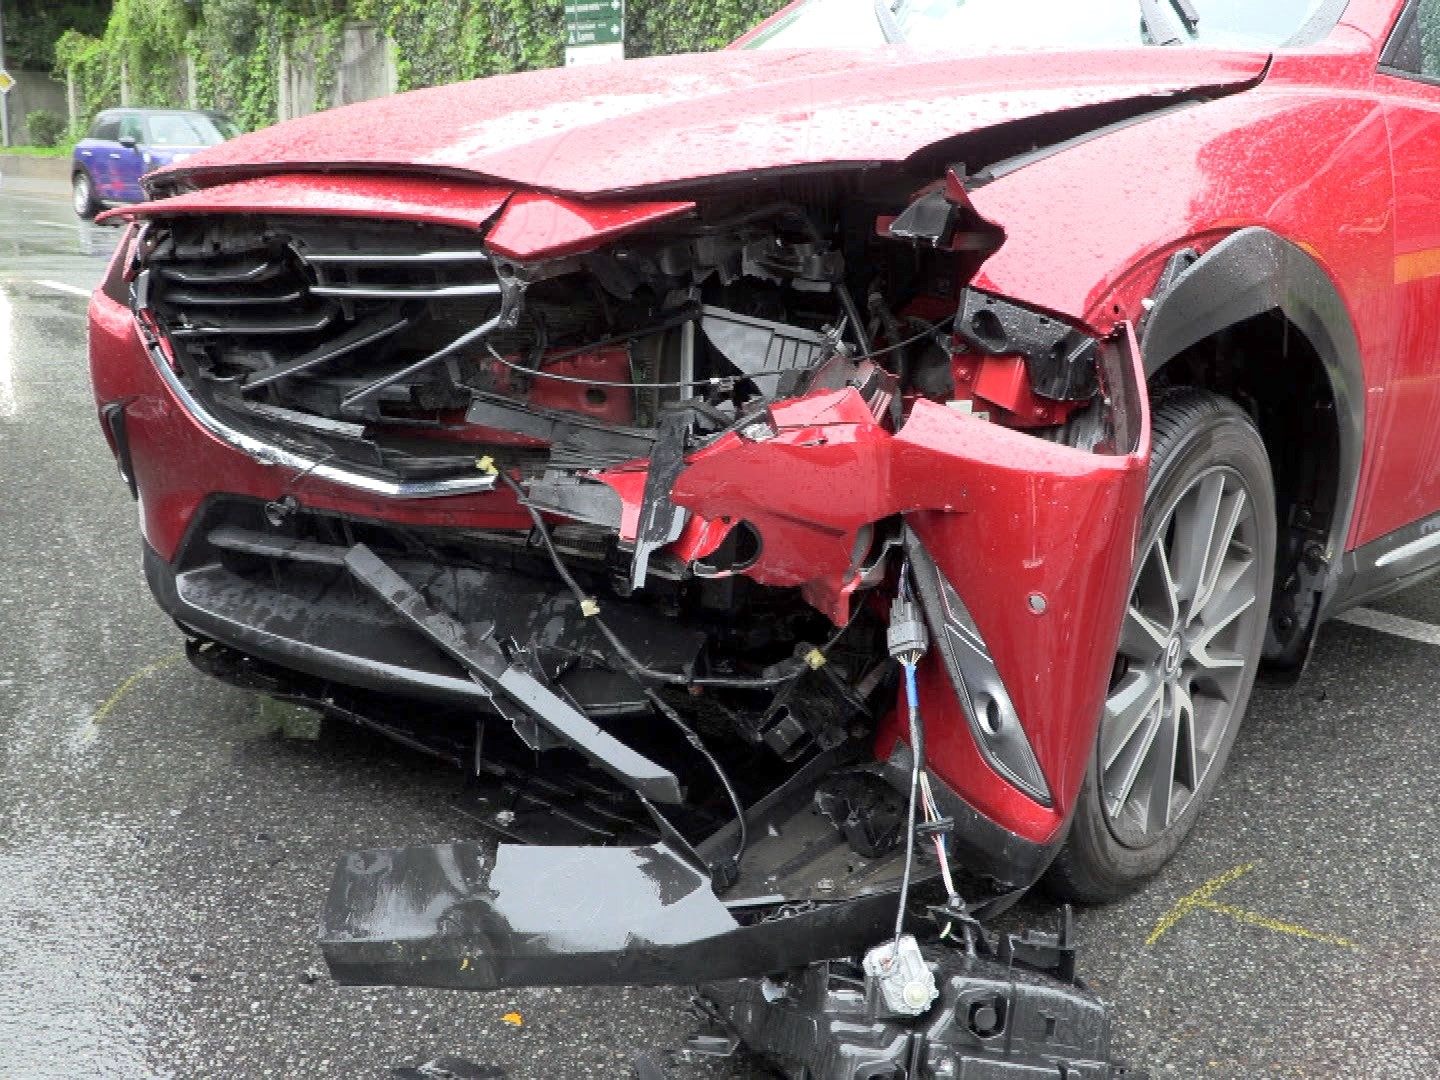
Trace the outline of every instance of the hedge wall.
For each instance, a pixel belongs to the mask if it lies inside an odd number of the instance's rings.
[[[132,101],[153,105],[183,105],[185,92],[183,56],[194,56],[201,103],[226,110],[247,129],[265,126],[276,118],[277,64],[282,42],[303,39],[320,42],[321,100],[327,100],[329,68],[347,20],[373,21],[396,43],[401,90],[561,63],[563,0],[235,0],[116,0],[103,37],[67,32],[56,45],[56,75],[75,74],[83,115],[118,104],[122,65],[128,79]],[[627,0],[627,54],[635,56],[719,48],[780,7],[786,0]]]

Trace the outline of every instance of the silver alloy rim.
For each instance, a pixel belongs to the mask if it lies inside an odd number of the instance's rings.
[[[88,210],[90,202],[90,188],[88,177],[81,173],[74,180],[74,206],[76,214],[83,215]]]
[[[1219,466],[1197,477],[1171,504],[1149,547],[1140,553],[1135,583],[1127,608],[1112,685],[1101,721],[1098,751],[1102,802],[1111,829],[1119,843],[1138,848],[1152,844],[1180,819],[1202,785],[1235,720],[1256,630],[1259,565],[1256,557],[1258,525],[1254,506],[1237,471]]]

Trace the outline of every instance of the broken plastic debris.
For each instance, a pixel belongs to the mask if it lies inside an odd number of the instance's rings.
[[[449,1055],[433,1059],[417,1067],[401,1067],[393,1069],[391,1075],[399,1080],[505,1080],[507,1074],[501,1067],[482,1065]]]
[[[258,718],[265,733],[278,733],[286,738],[312,741],[319,738],[323,717],[317,710],[265,696],[259,698]]]

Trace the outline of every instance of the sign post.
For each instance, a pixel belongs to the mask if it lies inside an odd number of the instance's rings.
[[[564,10],[566,35],[565,64],[570,65],[624,60],[624,0],[565,0]]]
[[[0,146],[7,147],[11,145],[9,118],[9,102],[8,95],[15,82],[14,78],[5,70],[4,43],[4,0],[0,0]]]

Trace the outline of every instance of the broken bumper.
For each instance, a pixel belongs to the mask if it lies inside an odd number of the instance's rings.
[[[320,944],[335,980],[356,985],[412,985],[477,990],[524,986],[598,985],[686,985],[703,978],[725,979],[802,966],[821,956],[848,955],[877,940],[894,918],[895,897],[889,892],[776,917],[760,917],[754,904],[731,909],[717,899],[708,877],[663,845],[629,848],[554,848],[501,845],[492,856],[480,844],[460,843],[350,854],[339,862],[322,916]]]

